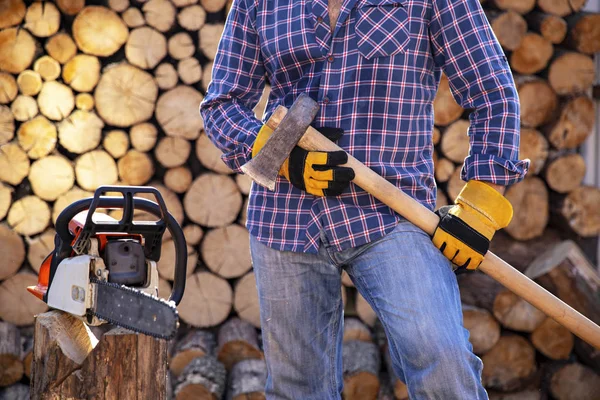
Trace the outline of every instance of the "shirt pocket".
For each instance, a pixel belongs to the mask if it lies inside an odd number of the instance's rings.
[[[357,47],[360,53],[367,59],[390,56],[404,52],[410,40],[408,24],[408,13],[402,2],[398,0],[362,0],[357,6],[357,13],[355,29],[357,37]]]

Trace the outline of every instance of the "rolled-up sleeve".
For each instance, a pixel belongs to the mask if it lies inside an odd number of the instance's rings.
[[[433,0],[432,12],[429,31],[435,64],[447,75],[454,98],[465,108],[471,109],[469,134],[470,152],[464,163],[461,173],[462,180],[479,180],[507,186],[523,179],[529,168],[529,160],[519,160],[520,109],[518,96],[513,77],[506,58],[487,20],[478,0]]]
[[[265,83],[265,73],[257,34],[252,21],[253,9],[252,0],[234,0],[226,21],[223,34],[220,40],[212,71],[212,79],[207,89],[207,93],[200,105],[200,114],[204,121],[206,133],[213,143],[223,152],[222,159],[234,171],[241,172],[240,168],[251,158],[251,147],[262,124],[255,116],[253,109],[260,99]]]

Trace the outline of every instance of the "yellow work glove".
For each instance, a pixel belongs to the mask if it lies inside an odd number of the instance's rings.
[[[296,146],[279,170],[279,175],[283,176],[297,188],[317,196],[335,196],[340,194],[347,188],[354,177],[354,173],[351,168],[338,166],[348,161],[346,152],[342,151],[328,152],[308,151]],[[266,125],[262,125],[252,148],[252,157],[255,157],[265,144],[274,131]],[[343,130],[339,128],[318,128],[319,132],[334,142],[343,135]]]
[[[508,200],[493,188],[484,182],[471,180],[464,187],[455,200],[455,205],[442,207],[435,213],[440,217],[440,221],[434,233],[432,241],[453,264],[458,267],[473,270],[478,268],[489,248],[490,242],[496,231],[507,226],[511,221],[513,214],[512,206]]]

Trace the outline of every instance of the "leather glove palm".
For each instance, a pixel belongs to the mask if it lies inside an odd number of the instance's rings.
[[[279,170],[279,174],[287,179],[297,188],[317,196],[336,196],[340,194],[348,187],[350,182],[355,177],[354,172],[351,168],[339,166],[348,162],[347,153],[343,151],[328,152],[308,151],[296,146]],[[263,125],[258,134],[252,149],[252,157],[257,155],[273,132],[267,125]],[[343,134],[343,130],[339,128],[318,128],[319,132],[332,141],[338,140]]]
[[[492,187],[480,181],[471,180],[465,186],[455,200],[455,205],[442,207],[435,213],[440,217],[440,221],[434,233],[432,241],[452,263],[461,268],[473,270],[478,268],[489,248],[490,241],[497,230],[505,227],[510,223],[513,213],[512,206],[508,200]]]

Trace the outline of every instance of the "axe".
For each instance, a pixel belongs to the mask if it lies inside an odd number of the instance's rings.
[[[319,105],[306,94],[301,94],[289,110],[280,105],[266,123],[274,132],[259,153],[242,167],[243,171],[259,184],[273,190],[280,167],[296,145],[310,151],[338,151],[342,149],[310,126],[319,109]],[[568,329],[573,333],[600,351],[600,327],[492,253],[488,252],[479,269]],[[356,174],[353,182],[427,233],[432,237],[440,218],[424,206],[353,157],[349,154],[346,166],[352,168]]]

